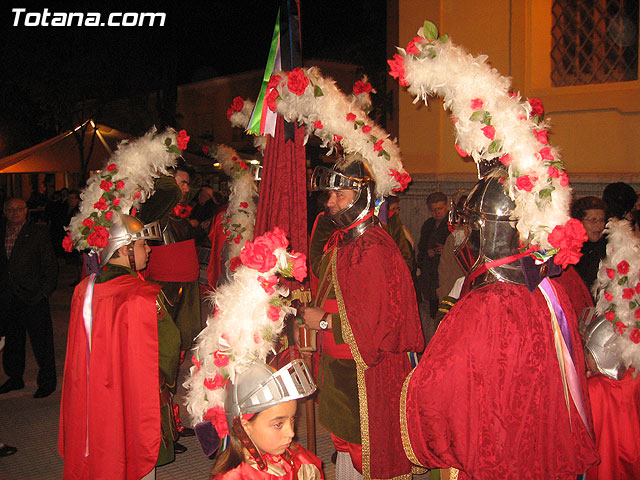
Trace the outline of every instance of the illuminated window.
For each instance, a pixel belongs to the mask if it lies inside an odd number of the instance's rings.
[[[638,80],[638,0],[553,0],[552,11],[552,20],[551,79],[553,87],[631,81]]]

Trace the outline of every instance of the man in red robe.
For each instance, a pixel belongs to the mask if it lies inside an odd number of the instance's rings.
[[[394,241],[378,224],[373,214],[375,185],[360,162],[355,161],[332,170],[320,167],[314,173],[315,188],[329,191],[326,215],[320,216],[313,236],[310,255],[312,268],[319,281],[313,307],[306,308],[303,314],[306,327],[319,331],[320,366],[318,376],[320,422],[330,431],[337,450],[336,478],[340,478],[355,467],[365,478],[396,478],[411,475],[412,467],[403,455],[398,412],[402,383],[411,368],[407,352],[421,352],[424,345],[414,288],[408,267]]]
[[[109,231],[109,242],[102,253],[103,271],[98,275],[88,276],[76,287],[72,301],[60,414],[59,451],[64,460],[64,479],[139,479],[154,472],[154,467],[173,460],[173,441],[170,423],[168,388],[175,383],[180,344],[179,333],[158,297],[161,286],[142,280],[137,272],[146,267],[150,249],[146,243],[147,239],[158,238],[158,231],[129,215],[121,215]]]
[[[469,195],[463,211],[467,226],[467,242],[457,249],[473,260],[467,273],[469,293],[463,295],[441,322],[438,330],[426,348],[419,364],[405,382],[401,406],[407,455],[413,463],[429,468],[457,469],[459,480],[507,478],[530,479],[574,479],[598,461],[591,430],[591,415],[586,387],[585,366],[574,308],[569,297],[560,283],[547,277],[552,268],[549,264],[535,265],[518,253],[518,233],[510,216],[514,206],[499,180],[501,173],[496,171],[479,182]],[[564,384],[559,357],[567,375]]]

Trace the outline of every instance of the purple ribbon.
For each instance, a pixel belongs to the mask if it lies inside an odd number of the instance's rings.
[[[544,278],[540,284],[540,286],[548,296],[553,308],[564,340],[573,362],[575,366],[574,350],[573,350],[571,337],[568,323],[564,311],[548,278]]]

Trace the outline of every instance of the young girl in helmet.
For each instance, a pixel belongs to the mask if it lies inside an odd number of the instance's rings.
[[[321,460],[303,447],[293,441],[294,432],[294,420],[297,407],[297,399],[312,394],[316,388],[302,360],[295,360],[276,372],[262,362],[257,361],[244,372],[236,377],[236,381],[227,385],[225,409],[229,431],[229,443],[227,448],[218,455],[210,475],[211,480],[254,479],[294,479],[315,480],[324,479],[321,467]]]

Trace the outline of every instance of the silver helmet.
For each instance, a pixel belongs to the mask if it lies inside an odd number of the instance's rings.
[[[585,353],[590,353],[594,359],[598,370],[604,375],[617,381],[620,377],[621,359],[607,347],[609,342],[612,341],[616,334],[613,325],[602,315],[597,318],[587,327],[584,335]]]
[[[466,238],[455,250],[456,259],[467,276],[488,262],[508,257],[518,253],[519,237],[515,220],[512,216],[515,205],[506,193],[500,179],[507,173],[502,170],[494,168],[490,173],[479,181],[470,192],[462,210],[453,209],[450,213],[450,223],[464,227]],[[525,280],[520,259],[512,262],[490,268],[472,281],[471,289],[484,285],[498,281],[525,285]]]
[[[277,371],[264,363],[257,361],[235,377],[234,382],[229,382],[226,388],[225,409],[228,425],[231,432],[234,418],[249,413],[258,413],[278,404],[308,396],[315,392],[316,386],[303,360],[297,358]]]
[[[128,245],[140,239],[157,240],[161,240],[161,230],[158,221],[145,225],[137,218],[133,216],[125,214],[118,214],[113,224],[109,229],[109,239],[107,245],[101,252],[101,266],[106,265],[109,260],[120,247]]]
[[[365,163],[354,155],[339,160],[331,169],[321,166],[315,168],[311,178],[311,191],[351,190],[355,192],[354,199],[344,208],[332,215],[327,210],[326,215],[339,229],[345,229],[360,221],[356,229],[351,230],[348,239],[354,238],[362,233],[375,221],[373,217],[361,222],[369,213],[374,211],[376,199],[375,192],[375,182]]]

